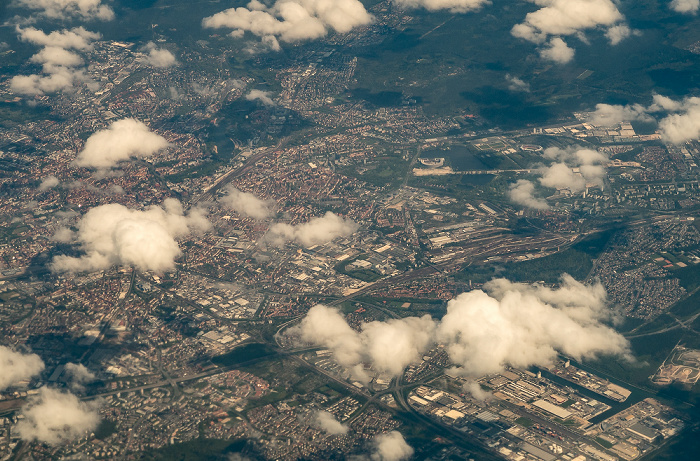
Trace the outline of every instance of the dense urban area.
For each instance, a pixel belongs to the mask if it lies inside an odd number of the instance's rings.
[[[700,376],[700,132],[682,139],[649,122],[650,114],[698,110],[698,102],[654,96],[654,106],[622,108],[645,115],[621,118],[600,105],[537,123],[504,126],[471,107],[443,113],[427,109],[409,89],[431,83],[404,81],[405,91],[358,97],[358,50],[381,46],[395,32],[415,29],[422,16],[387,1],[366,2],[373,23],[286,48],[282,59],[266,48],[280,47],[274,34],[250,45],[245,68],[233,35],[217,28],[203,29],[204,39],[175,48],[171,30],[150,22],[146,40],[108,39],[78,26],[37,29],[29,19],[7,25],[25,10],[12,10],[4,29],[37,55],[0,69],[0,376],[0,459],[316,459],[399,459],[634,460],[684,453],[678,446],[697,436],[696,384]],[[60,65],[45,56],[55,47],[78,59]],[[0,40],[0,58],[12,60],[21,53]],[[71,88],[48,89],[66,70]],[[529,91],[521,79],[508,77],[514,91]],[[585,69],[573,77],[583,82],[593,71]],[[439,72],[468,72],[458,65]]]

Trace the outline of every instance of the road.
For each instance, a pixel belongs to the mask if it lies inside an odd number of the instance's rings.
[[[216,198],[216,193],[234,179],[245,174],[254,168],[255,164],[260,160],[268,156],[278,150],[282,148],[290,141],[291,137],[284,137],[274,146],[269,147],[250,157],[248,157],[243,165],[226,173],[215,181],[213,185],[199,196],[192,200],[191,207],[200,203],[210,201]]]
[[[112,321],[123,306],[131,293],[132,293],[136,276],[136,270],[132,268],[132,271],[128,289],[126,294],[122,299],[118,299],[110,312],[103,317],[101,321],[103,325],[100,330],[98,335],[81,357],[79,363],[85,361],[89,361],[89,354],[93,353],[97,350],[99,345],[109,329]]]

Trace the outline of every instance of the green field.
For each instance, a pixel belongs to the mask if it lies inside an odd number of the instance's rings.
[[[364,94],[386,95],[383,102],[399,93],[419,100],[428,113],[448,114],[463,111],[476,113],[503,127],[542,123],[570,115],[571,111],[592,108],[597,103],[647,102],[652,92],[682,96],[698,86],[700,63],[691,53],[681,48],[700,39],[700,33],[691,19],[675,14],[663,4],[649,0],[618,5],[632,26],[640,29],[642,34],[610,47],[599,30],[586,33],[589,46],[573,36],[566,40],[576,51],[574,61],[566,65],[553,65],[538,58],[534,44],[517,39],[510,34],[511,27],[537,8],[530,3],[495,0],[479,12],[466,14],[432,13],[413,13],[418,17],[404,29],[391,34],[382,46],[370,48],[359,55],[357,88]],[[517,76],[530,85],[530,93],[509,91],[505,73]],[[664,56],[663,63],[658,61],[658,56]]]

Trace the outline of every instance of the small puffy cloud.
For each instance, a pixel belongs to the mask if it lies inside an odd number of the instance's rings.
[[[320,38],[324,36],[331,30],[340,33],[346,33],[354,28],[371,23],[372,17],[359,0],[277,0],[269,7],[258,1],[254,0],[245,7],[231,8],[204,19],[202,23],[205,28],[224,28],[233,29],[232,36],[241,37],[248,32],[260,37],[273,49],[279,49],[278,40],[289,43]]]
[[[66,227],[60,227],[54,234],[51,238],[52,241],[59,243],[70,243],[74,240],[75,236],[72,230]]]
[[[493,399],[493,394],[481,388],[478,382],[474,381],[467,381],[463,386],[463,390],[467,393],[471,394],[474,399],[481,401],[487,401]]]
[[[73,91],[78,84],[87,84],[89,88],[94,88],[95,84],[85,73],[84,69],[78,68],[83,65],[83,60],[78,54],[71,50],[83,51],[93,49],[92,41],[100,38],[100,34],[90,32],[81,27],[69,30],[55,31],[47,34],[40,30],[33,28],[22,29],[18,27],[17,30],[20,40],[45,47],[29,59],[31,62],[42,64],[42,71],[44,75],[35,74],[14,76],[10,81],[10,88],[14,93],[29,95],[40,95],[62,91]]]
[[[542,170],[542,175],[539,180],[543,186],[558,189],[568,189],[572,192],[576,193],[584,190],[586,185],[586,181],[582,176],[573,172],[572,168],[563,163],[555,163]]]
[[[60,181],[55,176],[51,175],[46,177],[41,181],[41,182],[38,188],[39,191],[46,191],[53,188],[57,187],[60,183]]]
[[[264,91],[256,89],[252,89],[245,97],[248,101],[253,101],[257,100],[267,106],[274,106],[275,102],[271,98],[269,92]]]
[[[78,27],[71,29],[64,29],[60,31],[54,31],[48,34],[36,28],[30,27],[24,29],[17,27],[17,32],[19,35],[20,40],[40,46],[47,46],[67,49],[84,50],[90,50],[94,48],[92,42],[101,38],[101,34],[89,31],[82,27]]]
[[[575,51],[567,45],[565,41],[559,37],[554,37],[549,41],[548,45],[539,50],[540,56],[544,59],[552,61],[560,64],[564,64],[569,62],[573,59]]]
[[[302,341],[320,345],[332,351],[335,359],[346,368],[352,368],[361,362],[364,351],[364,347],[358,333],[350,327],[337,309],[327,307],[323,305],[317,305],[311,308],[298,327],[293,328],[289,333],[299,335]]]
[[[281,46],[278,39],[272,35],[268,35],[262,37],[261,41],[262,45],[268,48],[273,51],[281,51]],[[252,47],[249,52],[254,53],[256,52]],[[235,38],[236,34],[235,32],[230,35]],[[242,32],[240,35],[243,36]]]
[[[38,355],[34,354],[24,354],[13,350],[5,346],[0,346],[0,381],[0,391],[17,384],[22,381],[28,380],[38,375],[45,367],[44,363]]]
[[[540,180],[541,184],[548,187],[567,188],[573,192],[578,192],[584,189],[587,183],[591,183],[603,189],[606,175],[605,165],[610,160],[604,153],[590,149],[573,146],[566,149],[554,147],[549,148],[544,151],[544,157],[561,162],[555,163],[548,168],[544,170]],[[578,168],[580,176],[575,174],[571,168]],[[566,186],[567,181],[571,182]]]
[[[60,211],[56,212],[55,216],[60,220],[62,221],[69,220],[79,215],[76,211],[70,210],[66,211]]]
[[[508,196],[513,203],[538,210],[545,210],[550,208],[545,199],[535,197],[535,185],[530,181],[521,179],[511,185],[508,192]]]
[[[543,166],[537,170],[539,183],[547,188],[566,189],[573,193],[578,193],[585,190],[587,186],[592,184],[603,189],[607,175],[606,165],[609,159],[606,155],[595,150],[574,146],[564,149],[553,147],[546,149],[543,154],[543,158],[554,162],[547,166]],[[513,203],[532,208],[542,210],[550,208],[545,200],[535,195],[535,185],[530,181],[522,179],[510,186],[508,196]]]
[[[625,121],[632,121],[637,120],[650,121],[654,119],[647,114],[647,109],[643,106],[638,104],[625,106],[619,105],[601,104],[597,104],[596,109],[591,115],[589,120],[593,125],[600,126],[613,126]]]
[[[65,67],[54,67],[50,74],[44,76],[36,74],[14,76],[10,81],[10,87],[11,91],[17,94],[32,96],[57,93],[63,91],[72,92],[79,84],[83,83],[92,85],[92,81],[85,75],[84,71]]]
[[[119,195],[124,194],[125,192],[122,186],[116,184],[112,184],[108,189],[108,193]]]
[[[114,17],[114,11],[108,6],[103,4],[101,0],[16,0],[16,4],[20,6],[39,11],[41,15],[51,19],[59,19],[63,20],[73,18],[78,18],[90,20],[112,20]]]
[[[373,439],[374,450],[371,456],[372,461],[400,461],[408,459],[413,455],[414,450],[405,440],[402,434],[397,431],[392,431],[387,433],[378,435]]]
[[[673,112],[681,111],[685,107],[687,102],[694,103],[694,98],[688,98],[684,101],[677,101],[665,96],[657,94],[653,94],[653,103],[646,110],[650,112],[656,112],[660,111]]]
[[[122,119],[111,124],[107,129],[101,130],[91,135],[86,141],[83,149],[73,163],[78,166],[99,169],[109,169],[115,167],[119,162],[135,158],[145,158],[164,148],[168,147],[169,143],[161,136],[154,133],[143,123],[134,119]]]
[[[168,88],[170,98],[174,100],[179,100],[184,98],[184,96],[179,93],[177,89],[173,85]]]
[[[663,140],[675,144],[682,144],[688,141],[700,138],[700,98],[693,97],[685,100],[678,109],[680,113],[671,114],[659,121],[659,130]]]
[[[540,9],[527,14],[524,22],[513,27],[511,32],[515,36],[536,43],[542,43],[550,36],[564,36],[575,35],[585,30],[601,27],[613,27],[625,19],[612,0],[534,0]]]
[[[315,415],[315,424],[327,433],[333,435],[337,435],[346,434],[349,430],[348,426],[343,424],[336,419],[332,414],[326,411],[318,411]]]
[[[509,90],[516,92],[530,92],[530,85],[526,82],[521,79],[510,74],[506,74],[506,77],[505,77],[509,84],[508,86]]]
[[[217,90],[216,88],[204,86],[196,82],[192,82],[192,89],[197,95],[207,97],[217,94]]]
[[[626,24],[622,24],[613,26],[608,29],[605,34],[609,41],[611,45],[616,45],[633,34],[640,34],[636,31],[632,31]]]
[[[274,200],[263,200],[250,193],[241,191],[230,184],[226,189],[226,195],[219,199],[219,203],[229,208],[244,216],[259,220],[265,219],[271,217],[274,213],[273,207],[274,205]]]
[[[96,429],[100,421],[97,402],[81,402],[75,395],[42,386],[37,395],[30,398],[21,412],[22,418],[15,427],[18,434],[25,441],[37,441],[52,445],[56,445],[70,441],[86,435]]]
[[[65,365],[64,371],[64,375],[70,379],[70,385],[73,390],[83,390],[85,385],[95,380],[95,375],[82,364],[69,363]]]
[[[589,119],[594,125],[611,126],[627,121],[642,120],[647,122],[657,120],[651,114],[664,113],[668,114],[658,121],[659,127],[658,131],[664,141],[675,144],[680,144],[700,138],[700,97],[689,97],[678,101],[655,93],[652,104],[646,107],[638,104],[624,106],[620,105],[598,104],[595,111],[591,113]]]
[[[284,223],[276,223],[271,226],[262,240],[276,246],[281,246],[286,242],[293,241],[307,247],[328,243],[338,237],[346,237],[354,233],[360,226],[349,219],[345,219],[331,212],[327,212],[323,217],[316,217],[305,223],[294,226]]]
[[[430,11],[447,10],[454,13],[463,13],[479,9],[483,6],[490,3],[490,0],[394,0],[394,3],[405,7],[414,8],[424,8]]]
[[[81,65],[83,61],[81,57],[75,53],[59,47],[46,47],[30,58],[31,62],[42,64],[45,72],[50,73],[55,66],[74,67]]]
[[[370,360],[376,370],[394,376],[399,376],[409,364],[420,361],[422,354],[431,346],[435,325],[431,317],[427,315],[419,318],[411,317],[399,319],[391,319],[384,322],[371,322],[363,325],[361,337],[366,349],[366,355]]]
[[[674,0],[670,3],[669,7],[673,10],[680,13],[689,14],[696,14],[700,8],[700,0]]]
[[[566,63],[573,59],[574,50],[567,45],[561,37],[575,35],[585,41],[583,31],[602,28],[606,30],[606,35],[613,46],[631,34],[631,30],[623,23],[624,17],[617,8],[614,0],[533,0],[541,8],[533,12],[528,13],[523,23],[517,24],[511,29],[511,35],[545,46],[539,51],[542,58],[559,63]]]
[[[408,364],[418,361],[431,344],[435,325],[429,316],[392,319],[385,322],[371,322],[362,325],[362,332],[357,332],[351,328],[337,309],[318,304],[311,308],[299,326],[291,330],[289,334],[298,335],[303,342],[318,344],[331,350],[337,362],[353,372],[355,378],[364,381],[369,380],[362,369],[362,363],[366,361],[371,363],[376,371],[394,376],[400,375]]]
[[[153,42],[149,42],[144,48],[146,55],[142,61],[153,67],[160,68],[166,68],[174,66],[178,64],[178,62],[174,55],[168,50],[164,48],[158,48]]]
[[[182,254],[175,239],[195,232],[207,230],[210,224],[200,209],[193,209],[186,215],[179,201],[175,199],[166,199],[162,207],[152,206],[142,210],[133,210],[118,204],[109,204],[96,207],[87,212],[78,223],[78,229],[74,240],[85,253],[82,257],[73,257],[62,255],[55,257],[51,265],[54,272],[78,272],[103,270],[115,265],[131,265],[140,270],[150,270],[161,272],[175,269],[175,259]]]

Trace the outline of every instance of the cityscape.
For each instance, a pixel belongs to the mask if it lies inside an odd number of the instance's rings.
[[[695,73],[700,45],[696,1],[641,2],[590,0],[518,2],[471,0],[281,0],[262,2],[182,2],[178,0],[15,0],[0,9],[0,460],[409,460],[613,461],[695,459],[698,449],[700,356],[700,111]]]

